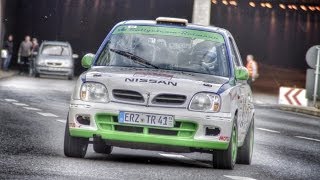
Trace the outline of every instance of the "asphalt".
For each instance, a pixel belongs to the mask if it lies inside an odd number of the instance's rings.
[[[20,76],[15,76],[0,80],[0,175],[0,179],[316,179],[320,179],[320,156],[319,152],[320,146],[320,118],[306,115],[257,106],[255,122],[255,141],[252,165],[237,165],[233,171],[213,169],[210,164],[211,155],[198,153],[183,154],[115,148],[111,155],[95,154],[90,146],[85,159],[68,158],[63,155],[63,141],[65,122],[68,111],[68,104],[75,82],[59,78],[46,77],[42,78],[36,78]]]

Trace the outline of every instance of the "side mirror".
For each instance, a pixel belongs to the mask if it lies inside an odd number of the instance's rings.
[[[73,53],[72,58],[75,59],[79,58],[79,55],[78,54],[74,54]]]
[[[235,75],[236,80],[248,80],[249,78],[249,74],[248,70],[244,67],[236,67],[235,74]]]
[[[95,55],[91,53],[89,53],[84,56],[83,57],[81,61],[82,66],[85,68],[90,68],[92,65]]]

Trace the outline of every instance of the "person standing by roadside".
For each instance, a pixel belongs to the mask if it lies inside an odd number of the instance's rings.
[[[39,50],[39,46],[37,38],[32,38],[32,43],[31,54],[29,66],[29,75],[33,75],[34,71],[34,67],[35,67],[34,65],[36,56]]]
[[[32,38],[32,47],[31,51],[33,54],[34,56],[34,53],[38,53],[39,49],[39,46],[37,38]]]
[[[30,40],[30,36],[26,35],[28,36],[25,36],[25,40],[21,42],[19,49],[18,56],[18,58],[20,58],[21,63],[20,65],[19,74],[23,74],[28,69],[27,64],[28,61],[31,54],[32,44]]]
[[[7,41],[5,41],[4,45],[4,49],[8,50],[7,51],[7,56],[4,60],[3,65],[3,70],[7,71],[10,64],[13,52],[13,35],[10,34],[8,37]]]
[[[258,71],[258,65],[256,61],[254,60],[254,56],[250,54],[246,56],[248,57],[246,58],[247,62],[246,68],[248,69],[249,75],[248,83],[252,89],[252,84],[258,77],[259,76]]]

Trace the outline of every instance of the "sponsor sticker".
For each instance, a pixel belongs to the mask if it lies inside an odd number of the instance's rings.
[[[227,136],[219,136],[219,140],[222,141],[229,141],[230,138]]]
[[[76,124],[72,122],[69,122],[69,127],[74,128],[76,127]]]

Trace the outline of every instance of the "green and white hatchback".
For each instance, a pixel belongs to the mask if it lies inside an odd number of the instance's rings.
[[[106,37],[96,54],[86,54],[82,60],[82,66],[89,69],[78,78],[71,100],[67,123],[65,131],[64,152],[67,157],[84,157],[89,143],[93,144],[94,151],[98,153],[111,154],[113,146],[135,149],[141,149],[172,152],[198,152],[209,153],[213,155],[212,163],[215,168],[233,169],[235,163],[250,164],[253,150],[254,128],[254,109],[251,90],[247,83],[248,72],[243,65],[239,52],[233,37],[227,30],[216,27],[201,26],[188,23],[186,19],[168,18],[159,17],[154,21],[139,20],[119,22]]]

